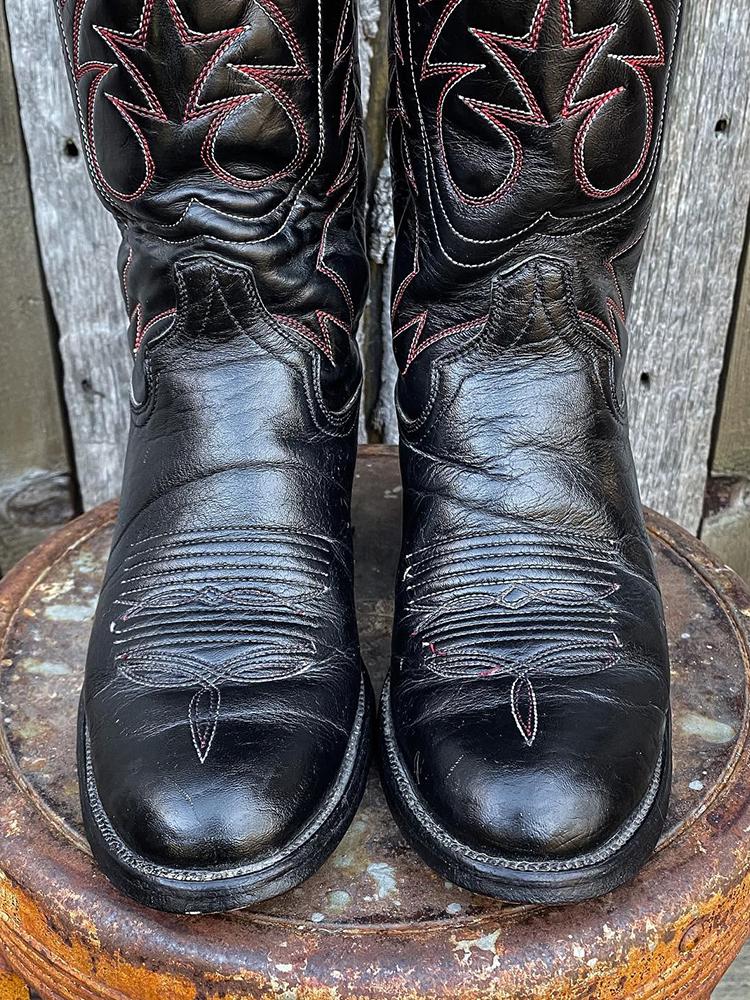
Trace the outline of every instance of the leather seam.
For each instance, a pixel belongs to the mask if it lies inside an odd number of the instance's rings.
[[[307,351],[302,343],[290,337],[283,326],[275,321],[261,300],[251,271],[244,267],[235,267],[224,263],[212,254],[188,258],[207,261],[217,270],[227,276],[239,276],[251,302],[258,310],[262,319],[274,333],[296,349],[300,349],[310,359],[313,393],[319,409],[332,426],[322,426],[316,415],[305,370],[294,362],[282,359],[300,378],[308,406],[309,415],[319,430],[336,437],[345,437],[351,430],[361,389],[361,380],[349,400],[337,411],[330,409],[323,400],[320,373],[320,358],[317,352]],[[159,370],[154,372],[151,359],[165,345],[173,342],[186,332],[183,313],[177,312],[172,323],[151,341],[144,344],[143,359],[144,375],[149,387],[144,402],[136,401],[131,391],[131,405],[140,427],[152,417],[159,381]],[[187,288],[180,264],[174,267],[175,282],[180,292],[185,296]],[[237,329],[242,334],[264,349],[246,329]],[[269,350],[272,356],[279,357]]]

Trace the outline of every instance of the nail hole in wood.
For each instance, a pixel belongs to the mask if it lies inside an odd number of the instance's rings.
[[[643,371],[640,376],[640,383],[645,389],[649,389],[651,385],[651,377],[649,372]]]
[[[105,400],[105,393],[95,388],[89,378],[85,377],[80,382],[81,389],[86,396],[93,397],[97,397]]]
[[[729,120],[726,118],[721,118],[716,122],[715,129],[715,134],[723,134],[727,132],[729,128]]]
[[[63,146],[63,152],[65,156],[71,159],[76,159],[79,155],[79,150],[77,145],[73,139],[67,139]]]

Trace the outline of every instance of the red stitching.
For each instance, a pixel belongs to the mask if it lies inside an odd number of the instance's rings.
[[[131,323],[135,320],[136,328],[136,334],[133,349],[133,354],[137,353],[147,333],[152,329],[155,324],[164,319],[169,318],[173,318],[176,314],[177,310],[173,308],[165,310],[155,316],[143,325],[143,309],[139,302],[131,316]]]
[[[420,225],[418,216],[415,216],[414,249],[412,270],[401,280],[392,304],[391,313],[392,320],[395,317],[407,288],[411,282],[419,272]]]
[[[436,112],[436,125],[440,155],[447,178],[456,195],[464,204],[471,205],[493,204],[503,197],[516,181],[520,172],[522,156],[521,143],[505,125],[473,105],[484,103],[461,98],[467,105],[480,113],[506,140],[510,147],[512,162],[505,179],[493,191],[481,196],[471,196],[459,186],[450,169],[444,138],[444,106],[450,91],[465,77],[485,67],[481,63],[431,62],[431,56],[447,20],[463,0],[449,0],[436,23],[426,49],[420,76],[422,81],[431,77],[447,75],[447,79],[439,95]]]
[[[295,104],[273,80],[277,78],[286,80],[306,77],[309,73],[302,49],[287,19],[271,0],[254,0],[280,32],[294,63],[290,66],[234,66],[238,71],[256,81],[276,100],[291,122],[297,139],[297,150],[292,160],[285,168],[259,180],[249,180],[236,177],[223,168],[216,159],[215,144],[219,131],[229,117],[241,107],[257,98],[258,94],[241,94],[200,104],[200,96],[210,75],[239,37],[247,31],[247,24],[205,33],[195,31],[188,26],[175,0],[165,0],[181,42],[187,46],[207,41],[219,43],[197,77],[188,96],[182,118],[182,124],[211,114],[215,116],[200,151],[206,167],[230,185],[250,190],[268,184],[294,172],[309,150],[309,139],[302,115]],[[85,138],[96,180],[114,198],[126,202],[137,200],[152,183],[156,167],[144,133],[134,118],[134,114],[166,124],[169,119],[152,87],[127,53],[126,48],[147,49],[155,0],[144,0],[138,26],[134,32],[122,32],[100,25],[92,26],[116,56],[123,68],[132,78],[145,100],[145,106],[141,107],[114,95],[105,95],[129,126],[142,150],[145,166],[144,178],[135,191],[129,193],[116,190],[106,178],[97,155],[94,133],[95,106],[103,80],[116,63],[92,62],[80,63],[80,37],[84,10],[87,0],[76,0],[73,21],[72,73],[77,84],[88,74],[96,73],[89,87],[84,118]]]
[[[610,197],[620,192],[639,176],[647,160],[653,135],[654,115],[654,96],[651,82],[644,71],[645,67],[664,67],[666,58],[664,38],[651,0],[640,0],[650,19],[657,47],[656,55],[625,55],[610,54],[609,58],[621,61],[633,69],[642,87],[646,104],[646,125],[643,145],[637,163],[624,180],[608,189],[597,188],[589,178],[585,168],[584,147],[589,130],[600,113],[613,99],[624,91],[625,87],[619,87],[588,101],[575,102],[574,95],[592,64],[606,42],[618,29],[620,25],[612,25],[601,30],[602,34],[609,31],[608,35],[602,38],[600,44],[585,58],[571,82],[566,95],[563,113],[566,118],[589,109],[589,113],[576,136],[574,144],[574,161],[576,176],[583,191],[591,197],[600,199]],[[572,27],[572,18],[568,7],[567,20],[563,11],[564,30],[569,34],[569,47],[577,47],[597,32],[574,35]]]
[[[425,340],[421,339],[425,329],[429,311],[425,310],[414,317],[401,326],[393,335],[394,340],[412,327],[416,328],[410,346],[405,365],[402,373],[405,375],[412,363],[419,354],[433,344],[449,336],[477,327],[486,323],[488,315],[481,316],[443,329],[431,335]]]
[[[614,266],[615,261],[635,248],[645,235],[645,227],[636,237],[624,246],[618,249],[604,261],[603,265],[610,275],[615,289],[616,299],[608,296],[606,302],[608,318],[608,322],[586,311],[578,310],[579,317],[585,322],[591,323],[603,332],[612,342],[619,356],[623,353],[619,336],[616,318],[620,320],[623,326],[626,324],[626,312],[622,288]]]
[[[394,5],[392,17],[393,31],[393,43],[394,51],[400,63],[403,65],[404,61],[403,51],[401,43],[397,12]]]
[[[359,153],[358,131],[351,128],[343,162],[336,177],[331,184],[326,193],[330,196],[347,184],[356,175],[355,151]]]
[[[353,183],[326,218],[323,225],[320,245],[316,261],[316,269],[325,275],[334,283],[341,293],[347,305],[350,323],[354,316],[354,304],[348,286],[342,277],[325,262],[325,256],[327,249],[328,230],[335,216],[347,201],[356,188]]]
[[[352,37],[350,33],[349,40],[344,47],[344,41],[348,19],[351,9],[351,0],[347,0],[339,24],[334,53],[334,66],[338,64],[347,53],[351,51],[352,47]]]
[[[507,73],[526,106],[521,110],[459,95],[464,104],[480,115],[501,134],[510,147],[512,162],[505,179],[494,191],[482,196],[471,196],[460,188],[453,177],[448,163],[443,134],[444,105],[450,91],[465,77],[484,67],[481,63],[430,62],[435,47],[448,19],[463,0],[449,0],[438,19],[428,43],[421,71],[422,80],[434,75],[449,75],[438,99],[436,117],[440,155],[448,179],[458,198],[465,204],[491,205],[503,197],[520,177],[524,149],[517,135],[503,123],[509,121],[546,128],[552,124],[547,119],[522,72],[501,46],[507,46],[529,52],[538,50],[544,20],[554,0],[539,0],[528,31],[520,37],[471,28],[470,32]],[[644,69],[665,65],[665,45],[652,0],[640,0],[650,19],[657,45],[657,53],[650,55],[607,55],[631,67],[640,82],[646,103],[646,116],[644,141],[637,163],[625,179],[608,189],[597,188],[587,174],[584,157],[584,146],[591,127],[604,108],[626,90],[624,86],[614,87],[593,98],[576,101],[575,96],[592,66],[603,53],[607,45],[620,28],[619,22],[578,34],[574,32],[570,0],[559,0],[564,49],[588,48],[566,89],[561,115],[566,120],[583,113],[587,116],[574,137],[574,170],[578,184],[587,196],[599,199],[614,196],[639,176],[647,160],[653,136],[654,120],[654,90]]]
[[[121,276],[121,283],[126,309],[129,315],[131,313],[129,289],[128,288],[128,277],[129,271],[133,258],[133,248],[129,246],[127,259],[123,268]]]
[[[316,310],[315,314],[321,333],[319,334],[306,324],[293,317],[281,314],[273,314],[273,318],[279,323],[288,327],[307,340],[311,342],[323,352],[332,364],[335,364],[333,346],[331,336],[331,325],[337,326],[350,336],[350,330],[344,323],[331,314],[322,310]]]
[[[273,66],[235,65],[235,69],[252,79],[274,97],[291,122],[297,139],[297,150],[290,163],[280,170],[256,180],[239,178],[224,169],[216,159],[215,146],[219,131],[226,121],[248,97],[252,98],[258,95],[248,95],[230,99],[233,103],[213,122],[202,147],[204,162],[215,174],[228,183],[243,190],[256,190],[293,174],[307,155],[310,145],[309,137],[302,114],[292,99],[272,80],[276,78],[289,80],[306,79],[310,75],[301,46],[287,18],[271,0],[255,0],[280,33],[288,47],[293,60],[293,66]]]

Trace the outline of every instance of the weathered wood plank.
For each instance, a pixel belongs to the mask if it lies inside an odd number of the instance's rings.
[[[3,240],[0,252],[0,302],[2,306],[0,345],[3,361],[0,370],[0,427],[3,431],[0,452],[0,574],[8,568],[55,527],[72,515],[72,489],[61,401],[58,390],[53,332],[46,307],[32,212],[4,11],[0,6],[0,215],[3,227]]]
[[[636,285],[630,319],[631,347],[628,384],[634,447],[644,500],[695,532],[700,522],[718,387],[730,323],[750,197],[750,61],[747,56],[747,39],[750,35],[750,5],[729,0],[686,1],[682,40],[675,67],[669,123],[666,135],[660,185]]]
[[[51,303],[60,332],[60,348],[64,369],[64,387],[82,499],[87,507],[106,499],[118,490],[128,416],[128,390],[130,363],[125,332],[125,315],[115,268],[115,251],[119,240],[118,229],[94,196],[79,149],[78,131],[63,66],[52,0],[5,0],[23,128],[26,140],[39,242]],[[41,406],[34,406],[37,417],[41,418]]]

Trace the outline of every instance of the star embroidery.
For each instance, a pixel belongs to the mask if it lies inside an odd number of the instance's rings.
[[[653,131],[653,90],[646,68],[664,66],[665,52],[663,36],[651,0],[638,0],[648,15],[656,43],[656,52],[652,54],[632,55],[607,54],[606,50],[621,26],[616,22],[578,34],[573,28],[570,0],[539,0],[528,31],[518,36],[470,28],[471,33],[507,75],[520,99],[520,108],[462,96],[462,101],[495,127],[506,131],[505,122],[523,123],[541,128],[582,115],[586,116],[575,138],[574,158],[577,178],[584,191],[592,197],[606,197],[623,189],[639,174],[647,158]],[[633,70],[643,90],[646,106],[644,143],[635,167],[621,183],[605,190],[597,188],[587,175],[583,155],[583,147],[590,127],[602,111],[627,88],[619,84],[592,97],[580,99],[578,95],[595,64],[604,57],[622,62]],[[565,53],[583,53],[582,57],[576,56],[577,62],[564,92],[560,106],[544,109],[521,70],[508,51],[510,49],[524,54],[524,65],[528,66],[530,57],[535,56],[543,61],[549,59],[549,50],[555,47]],[[537,76],[544,81],[545,77],[543,65]]]
[[[187,143],[184,150],[189,156],[189,149],[198,150],[206,167],[232,186],[248,189],[266,186],[294,171],[309,149],[307,130],[298,109],[281,83],[309,75],[302,49],[287,19],[271,0],[256,0],[255,6],[277,31],[290,54],[290,63],[279,65],[232,64],[228,57],[252,26],[244,24],[206,32],[190,28],[176,0],[144,0],[138,25],[132,32],[119,31],[101,24],[91,26],[116,57],[116,63],[80,61],[79,43],[85,0],[77,0],[73,26],[73,73],[79,83],[87,74],[95,73],[89,87],[85,118],[86,141],[96,178],[112,196],[128,202],[142,196],[155,175],[159,149],[170,150],[176,160],[182,156],[178,142]],[[256,100],[263,93],[270,95],[288,117],[296,138],[296,151],[291,162],[271,176],[249,180],[233,175],[218,162],[215,146],[220,131],[227,118],[247,103]],[[131,193],[118,192],[107,180],[97,158],[94,137],[95,102],[104,80],[117,65],[123,69],[134,85],[143,102],[110,92],[105,94],[132,131],[143,151],[145,172],[142,183]],[[243,77],[257,84],[258,90],[237,92],[237,84]],[[202,122],[201,134],[176,132],[178,128]],[[218,96],[206,98],[206,92],[211,86]]]

